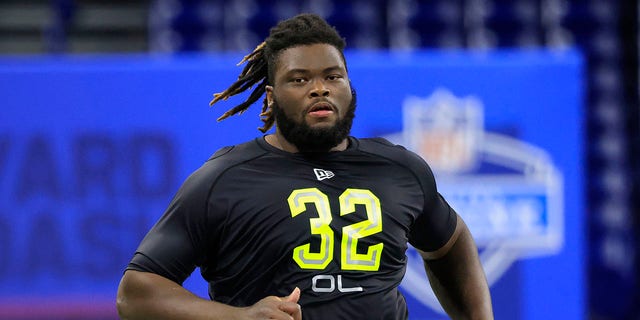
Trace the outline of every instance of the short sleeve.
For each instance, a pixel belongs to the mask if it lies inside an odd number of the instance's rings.
[[[417,216],[411,228],[409,236],[409,243],[416,248],[426,252],[430,252],[435,251],[445,245],[454,233],[457,222],[457,214],[437,190],[435,180],[431,171],[425,163],[428,172],[420,178],[424,194],[424,206],[421,214]]]
[[[163,215],[142,240],[134,256],[127,267],[127,269],[156,273],[177,283],[181,284],[205,258],[204,252],[211,253],[211,248],[204,249],[204,247],[211,247],[215,240],[210,236],[218,233],[211,226],[216,224],[209,215],[209,196],[212,183],[206,165],[193,173],[181,186]]]

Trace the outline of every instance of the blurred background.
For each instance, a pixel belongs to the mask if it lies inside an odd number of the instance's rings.
[[[17,61],[85,56],[97,54],[165,57],[200,54],[248,53],[268,35],[268,29],[280,20],[301,12],[315,12],[326,18],[346,38],[349,50],[376,51],[467,51],[481,54],[504,50],[578,50],[584,59],[582,110],[584,133],[581,150],[584,164],[580,170],[584,182],[583,189],[586,248],[585,267],[585,319],[640,319],[640,263],[638,259],[640,248],[640,118],[638,75],[639,45],[638,21],[639,3],[632,0],[354,0],[347,1],[329,0],[300,1],[286,0],[181,0],[111,1],[87,0],[0,0],[0,59],[11,59],[5,66]],[[0,77],[0,88],[8,82],[12,77]],[[12,259],[8,254],[2,253],[2,259]],[[6,113],[0,105],[0,118]],[[1,144],[0,151],[9,149]],[[8,241],[0,235],[0,241]]]

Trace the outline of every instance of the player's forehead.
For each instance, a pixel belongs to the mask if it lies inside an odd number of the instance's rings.
[[[301,71],[305,70],[310,72],[331,69],[337,69],[346,70],[345,64],[342,53],[335,46],[328,44],[311,44],[309,45],[301,45],[290,47],[281,51],[276,60],[276,77],[295,71]]]

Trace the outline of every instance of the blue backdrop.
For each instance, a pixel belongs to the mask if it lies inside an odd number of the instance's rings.
[[[181,182],[219,147],[244,141],[259,134],[258,106],[253,106],[246,114],[217,123],[215,119],[240,99],[208,108],[212,94],[226,88],[239,74],[237,63],[243,54],[207,56],[90,56],[0,59],[0,210],[0,319],[79,318],[115,318],[115,292],[124,268],[142,237],[163,211]],[[497,319],[583,319],[585,312],[585,240],[583,194],[582,61],[578,52],[516,52],[469,53],[450,51],[409,53],[347,52],[350,75],[359,97],[353,134],[357,136],[382,135],[420,151],[431,150],[447,157],[443,147],[415,143],[422,137],[467,148],[468,153],[448,153],[462,164],[455,168],[434,168],[442,190],[477,235],[488,273]],[[439,319],[444,317],[429,303],[429,292],[403,284],[413,319]],[[202,296],[207,291],[196,272],[185,285]],[[407,115],[411,106],[440,112],[426,112],[422,123]],[[479,195],[476,181],[495,182],[496,190]],[[434,125],[434,119],[452,120],[453,126]],[[421,271],[410,266],[408,276]]]

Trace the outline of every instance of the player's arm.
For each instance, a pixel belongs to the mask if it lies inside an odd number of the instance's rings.
[[[124,320],[135,319],[190,319],[194,320],[201,319],[268,319],[301,320],[301,310],[297,302],[301,292],[296,288],[288,297],[280,297],[270,296],[263,299],[252,306],[244,308],[234,307],[220,303],[199,298],[178,284],[157,274],[132,270],[126,270],[118,289],[117,300],[117,307],[120,318]]]
[[[433,290],[444,309],[452,319],[493,319],[491,298],[486,278],[479,259],[476,245],[464,221],[458,216],[454,233],[444,246],[433,252],[418,251],[423,257],[425,269]]]
[[[216,249],[226,216],[216,212],[225,212],[225,208],[216,207],[220,202],[211,199],[212,193],[211,181],[215,181],[219,170],[218,162],[209,161],[188,178],[179,189],[165,212],[142,240],[127,268],[119,285],[116,304],[121,319],[271,319],[301,320],[300,308],[298,304],[299,290],[295,290],[288,298],[270,296],[258,301],[255,305],[244,308],[237,308],[200,298],[183,288],[181,284],[200,265],[207,265],[208,260],[217,257]]]

